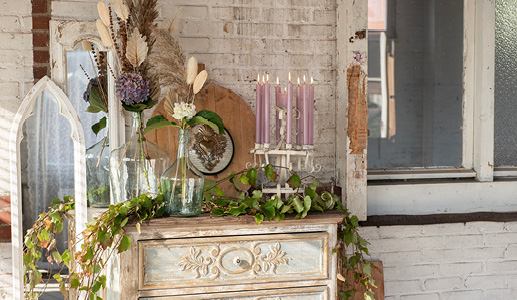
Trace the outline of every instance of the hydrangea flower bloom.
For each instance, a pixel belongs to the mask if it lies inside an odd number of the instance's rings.
[[[135,73],[123,73],[116,81],[116,95],[124,104],[129,105],[141,103],[147,101],[150,93],[149,88],[149,81],[145,79],[140,75]]]
[[[174,103],[174,107],[173,112],[174,110],[173,118],[177,119],[178,120],[183,120],[183,118],[187,118],[187,121],[191,119],[192,117],[196,115],[196,108],[194,104],[184,103],[186,102],[182,102],[180,103]]]

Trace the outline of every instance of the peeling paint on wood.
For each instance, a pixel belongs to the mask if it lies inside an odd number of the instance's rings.
[[[366,74],[362,69],[360,65],[353,65],[348,68],[347,73],[348,105],[348,121],[347,136],[349,137],[350,141],[349,149],[351,149],[351,154],[364,154],[367,146],[368,129],[367,131],[367,114],[366,91]]]

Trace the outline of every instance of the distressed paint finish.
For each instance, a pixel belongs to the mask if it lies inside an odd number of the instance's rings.
[[[339,183],[344,189],[343,193],[345,204],[351,213],[355,214],[362,220],[366,220],[366,182],[367,174],[366,170],[367,148],[367,115],[366,108],[367,86],[367,37],[366,33],[367,25],[367,1],[337,0],[337,79],[336,90],[337,98],[336,121],[336,137],[337,144],[336,153],[336,160],[339,177]]]
[[[153,220],[142,224],[140,234],[133,225],[126,230],[131,239],[131,245],[128,251],[121,253],[120,262],[120,294],[108,299],[119,299],[165,297],[176,299],[183,295],[198,295],[200,299],[218,299],[222,293],[230,293],[228,298],[245,299],[260,299],[265,295],[278,295],[283,299],[299,299],[300,295],[311,295],[311,299],[336,299],[336,277],[337,257],[331,253],[337,242],[337,223],[343,219],[341,214],[326,214],[306,217],[305,219],[286,218],[283,222],[264,222],[257,226],[252,216],[212,218],[208,216],[187,219],[177,218],[166,218]],[[297,291],[283,295],[282,293],[293,289]],[[255,297],[250,296],[253,291],[259,294]]]
[[[157,241],[152,242],[144,241],[139,243],[140,257],[140,289],[218,285],[222,283],[231,284],[247,281],[251,283],[260,282],[275,282],[287,280],[320,279],[326,279],[328,274],[327,269],[328,248],[327,243],[328,237],[326,233],[286,235],[248,236],[220,237],[193,239]]]
[[[33,114],[33,107],[39,96],[43,91],[48,90],[54,97],[58,106],[59,113],[69,121],[71,130],[71,138],[73,142],[74,150],[74,195],[76,200],[75,209],[75,228],[76,232],[81,232],[86,228],[87,214],[86,183],[85,148],[84,133],[76,112],[69,100],[62,90],[49,78],[45,76],[33,86],[18,109],[12,125],[9,145],[11,188],[11,209],[12,231],[13,283],[13,298],[16,300],[24,299],[23,282],[23,257],[22,252],[23,248],[22,215],[21,189],[20,144],[23,137],[22,130],[25,120]]]
[[[329,299],[328,295],[329,291],[327,287],[323,286],[321,287],[295,288],[291,289],[266,290],[264,291],[251,291],[232,293],[221,293],[209,295],[195,296],[190,295],[186,296],[163,297],[157,298],[139,298],[142,300],[150,300],[157,299],[161,300],[184,299],[200,299],[223,300],[230,299],[253,300],[279,299],[286,300],[325,300]]]

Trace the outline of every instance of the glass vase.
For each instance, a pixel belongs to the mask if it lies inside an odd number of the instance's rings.
[[[119,148],[112,151],[110,155],[110,177],[112,185],[112,194],[114,198],[113,202],[117,203],[136,198],[145,193],[154,196],[158,195],[159,191],[160,177],[170,163],[170,159],[168,153],[157,145],[145,139],[143,132],[141,113],[134,113],[133,118],[133,133],[129,141],[124,144]]]
[[[106,137],[86,150],[86,165],[87,175],[86,173],[88,202],[90,207],[105,208],[109,207],[110,203],[110,190],[109,167],[109,144],[107,136]]]
[[[201,215],[204,185],[204,175],[194,167],[189,159],[189,129],[180,129],[178,147],[176,160],[165,172],[161,178],[161,183],[163,196],[165,203],[166,210],[170,216],[181,217],[192,217]]]

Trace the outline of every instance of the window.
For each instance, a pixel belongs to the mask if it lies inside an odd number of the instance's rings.
[[[425,83],[422,90],[435,92],[434,105],[424,102],[419,110],[424,117],[428,109],[422,109],[425,105],[432,110],[432,126],[423,131],[425,122],[402,124],[399,119],[406,116],[399,110],[406,109],[401,88],[411,89],[398,82],[403,79],[401,67],[397,68],[397,43],[394,48],[394,75],[390,74],[389,60],[393,44],[391,37],[400,42],[402,38],[397,30],[392,31],[393,20],[398,22],[394,25],[397,29],[402,18],[396,9],[401,5],[429,5],[428,1],[387,0],[386,55],[386,72],[388,96],[388,122],[386,135],[371,135],[369,142],[368,159],[368,215],[455,213],[463,213],[481,211],[517,211],[517,205],[512,196],[517,190],[513,181],[498,179],[503,175],[516,175],[515,168],[507,169],[516,165],[512,152],[515,147],[513,111],[517,110],[512,103],[514,85],[510,84],[515,73],[511,56],[498,52],[498,48],[512,54],[513,41],[511,19],[515,19],[515,1],[502,0],[492,1],[432,1],[437,5],[424,9],[425,15],[412,15],[415,21],[423,21],[434,13],[434,40],[436,47],[428,53],[434,56],[434,63],[424,62],[411,68],[431,68],[431,72],[423,72],[426,77],[434,80],[434,84]],[[424,138],[418,144],[420,156],[418,160],[395,164],[388,158],[383,162],[384,151],[391,138],[401,135],[405,131],[423,130],[416,137]],[[393,121],[390,114],[390,77],[395,81],[394,86],[396,135],[391,136],[389,131]],[[457,79],[458,66],[461,66],[461,86],[444,86]],[[373,52],[369,53],[370,61],[372,55],[380,55],[374,44],[379,39],[374,37],[370,42]],[[439,33],[457,37],[452,41],[439,42]],[[425,151],[432,149],[430,160],[426,159]],[[375,86],[375,76],[371,82],[374,92],[379,91]],[[507,55],[508,61],[504,62],[500,57]],[[460,49],[452,44],[462,42]],[[444,54],[455,53],[453,59]],[[402,147],[401,151],[410,151],[409,147]],[[456,12],[446,18],[441,19],[452,11]],[[447,72],[438,73],[436,69],[443,69]],[[494,95],[494,68],[496,78]],[[423,145],[430,145],[433,147],[424,149]],[[504,13],[507,20],[500,19]],[[425,45],[426,41],[421,39],[421,44]],[[415,97],[409,105],[414,105]],[[461,99],[458,106],[458,94]],[[450,26],[443,23],[452,22]],[[457,16],[460,10],[462,17]]]

